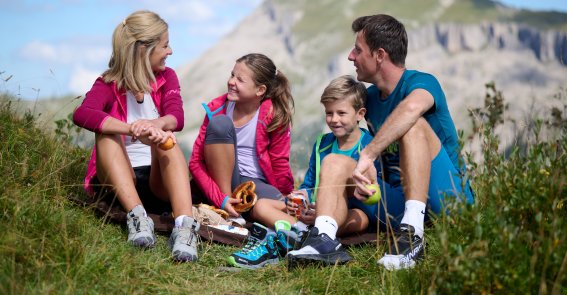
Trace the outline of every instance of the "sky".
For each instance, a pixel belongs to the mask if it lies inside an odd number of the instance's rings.
[[[9,92],[24,100],[32,100],[69,95],[82,95],[88,91],[96,78],[106,69],[111,50],[111,38],[114,28],[128,15],[136,10],[147,9],[158,13],[169,25],[170,44],[174,54],[167,59],[167,66],[177,68],[196,58],[231,30],[260,4],[262,0],[67,0],[0,0],[0,33],[3,37],[0,47],[0,92]],[[503,0],[505,4],[513,7],[540,10],[557,10],[567,12],[567,0]]]

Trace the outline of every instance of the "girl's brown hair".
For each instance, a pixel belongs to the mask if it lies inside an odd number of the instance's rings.
[[[294,101],[292,96],[289,81],[281,71],[277,69],[273,61],[263,54],[256,53],[252,53],[241,57],[235,62],[241,62],[251,69],[254,74],[252,78],[256,85],[265,85],[267,89],[262,101],[266,98],[271,98],[273,109],[273,119],[267,128],[268,132],[273,131],[283,126],[291,126],[292,122],[292,117],[294,109]]]

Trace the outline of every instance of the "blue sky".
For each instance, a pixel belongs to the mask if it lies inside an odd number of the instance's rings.
[[[135,10],[148,9],[159,13],[170,25],[170,43],[175,53],[168,59],[168,66],[176,68],[197,57],[206,49],[227,33],[241,20],[260,4],[261,0],[97,0],[0,0],[0,31],[3,40],[0,49],[0,92],[7,91],[21,98],[30,100],[67,95],[84,94],[90,87],[97,76],[106,69],[111,49],[111,36],[115,27],[122,19]],[[525,1],[521,0],[507,0],[501,1],[510,6],[524,8],[567,11],[567,1],[561,0]]]

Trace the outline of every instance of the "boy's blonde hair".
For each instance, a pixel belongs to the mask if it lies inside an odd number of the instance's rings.
[[[322,104],[344,100],[349,100],[354,109],[357,111],[364,107],[366,102],[367,97],[367,93],[365,85],[361,82],[356,81],[352,76],[348,75],[344,75],[339,77],[332,80],[329,84],[324,90],[320,101]]]
[[[168,25],[158,14],[145,10],[134,12],[124,19],[114,30],[112,41],[112,54],[109,63],[109,69],[102,74],[106,83],[116,81],[118,89],[127,90],[134,92],[149,92],[151,89],[150,84],[156,80],[150,64],[149,58],[156,46],[160,41],[162,34],[168,30]],[[141,50],[145,47],[145,51]]]

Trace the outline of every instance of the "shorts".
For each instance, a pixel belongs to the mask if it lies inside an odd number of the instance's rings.
[[[160,199],[152,192],[149,183],[149,179],[151,170],[151,166],[142,166],[133,168],[136,179],[136,190],[141,201],[145,209],[148,213],[161,214],[168,212],[172,212],[171,204]],[[97,198],[109,202],[117,202],[118,200],[114,201],[115,193],[107,186],[101,185],[99,179],[95,176],[92,181],[93,188]]]
[[[431,163],[431,171],[428,195],[427,207],[426,221],[430,219],[430,213],[438,215],[444,212],[449,213],[446,206],[450,202],[466,202],[470,204],[474,203],[474,196],[468,180],[464,181],[458,170],[454,166],[443,145],[438,154]],[[366,205],[359,200],[353,197],[349,198],[348,204],[349,208],[357,208],[362,210],[369,218],[370,224],[376,224],[379,220],[382,227],[388,224],[386,216],[388,216],[390,225],[397,229],[403,217],[405,209],[405,199],[402,185],[393,186],[379,178],[377,181],[381,189],[382,197],[378,204],[370,205]]]

